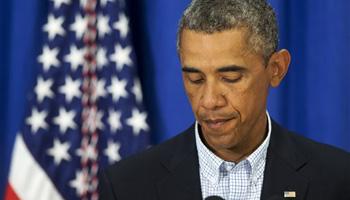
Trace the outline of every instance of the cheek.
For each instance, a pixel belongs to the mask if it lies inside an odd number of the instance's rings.
[[[194,88],[190,86],[187,82],[186,80],[184,83],[184,85],[185,91],[187,95],[191,102],[194,96],[195,92]]]
[[[198,93],[198,89],[194,88],[196,87],[190,86],[190,85],[185,83],[184,85],[186,93],[192,107],[193,111],[195,111],[198,104],[198,101],[199,97],[198,99],[199,94]]]
[[[259,111],[263,108],[266,103],[267,92],[268,88],[265,83],[265,80],[247,80],[241,84],[235,86],[230,88],[230,92],[228,94],[227,98],[233,108],[239,112],[241,116],[243,122],[251,115]]]

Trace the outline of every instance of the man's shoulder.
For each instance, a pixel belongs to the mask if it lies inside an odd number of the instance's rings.
[[[300,134],[295,133],[291,133],[291,137],[294,141],[298,148],[300,148],[300,151],[305,153],[310,159],[319,159],[324,161],[328,163],[331,162],[343,161],[348,163],[349,165],[350,163],[350,153],[344,150],[334,146],[316,141],[305,137],[300,135]]]
[[[338,170],[339,172],[344,171],[350,169],[350,153],[337,147],[322,143],[306,137],[294,132],[292,132],[282,128],[284,133],[290,140],[290,141],[294,147],[296,154],[303,157],[311,162],[315,168],[326,170],[331,170],[335,171]]]
[[[175,136],[167,140],[162,143],[155,146],[149,148],[139,153],[137,153],[128,157],[109,167],[105,170],[107,174],[114,176],[119,176],[119,178],[123,179],[123,177],[130,178],[130,174],[132,173],[136,176],[149,176],[156,173],[160,173],[168,166],[166,166],[174,156],[176,154],[180,154],[181,151],[184,151],[183,147],[189,146],[194,145],[194,126],[191,127]],[[150,173],[144,173],[145,171]]]

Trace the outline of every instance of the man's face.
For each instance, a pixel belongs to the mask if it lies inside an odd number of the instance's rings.
[[[246,43],[245,30],[241,29],[236,29],[210,34],[193,31],[186,29],[181,33],[180,54],[180,58],[182,66],[184,86],[192,107],[194,114],[202,129],[203,136],[211,148],[215,150],[226,149],[237,149],[246,148],[252,141],[262,138],[266,130],[266,101],[271,78],[271,69],[265,67],[264,61],[262,55],[252,53]]]

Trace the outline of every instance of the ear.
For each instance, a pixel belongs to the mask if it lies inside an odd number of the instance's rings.
[[[271,56],[267,67],[269,68],[270,76],[270,85],[273,87],[277,87],[283,79],[284,77],[287,73],[291,59],[291,56],[287,49],[283,49],[277,52],[276,52]]]

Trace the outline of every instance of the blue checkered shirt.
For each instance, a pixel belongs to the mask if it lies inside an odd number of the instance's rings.
[[[267,150],[269,143],[271,132],[271,121],[268,112],[266,112],[268,120],[268,133],[266,138],[260,146],[251,154],[246,158],[238,163],[225,161],[217,156],[206,147],[201,140],[198,129],[198,122],[196,122],[195,133],[199,162],[200,177],[203,200],[204,199],[209,196],[219,196],[227,200],[259,200],[260,198],[263,181]]]

